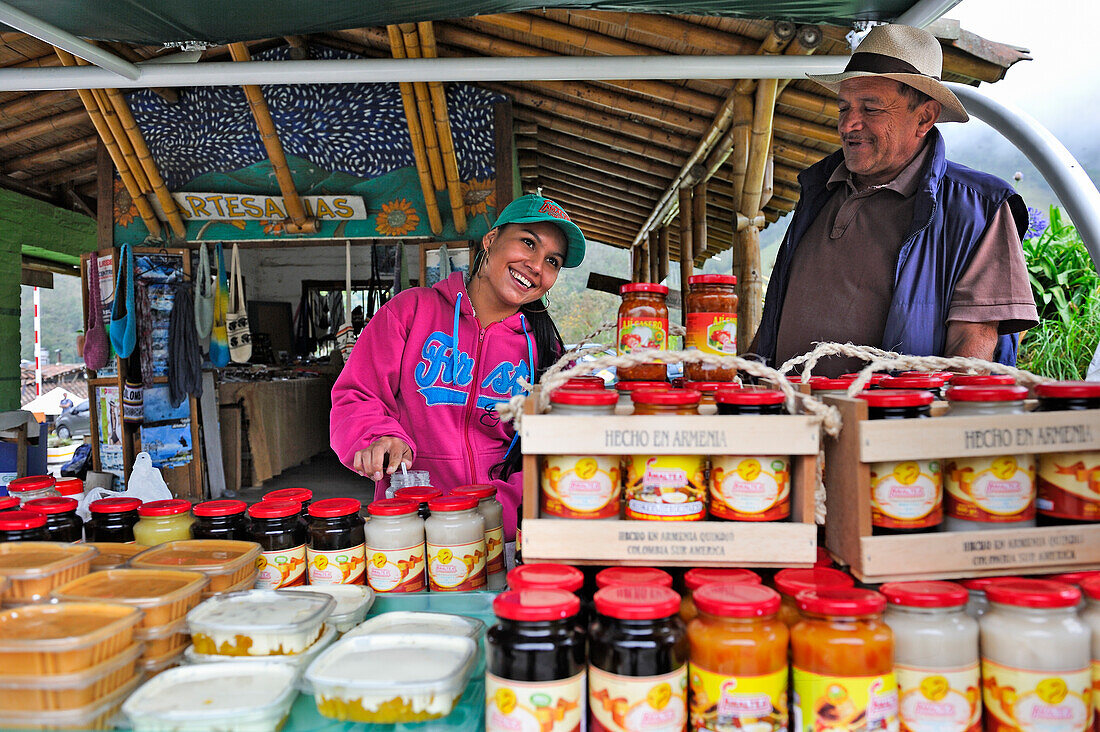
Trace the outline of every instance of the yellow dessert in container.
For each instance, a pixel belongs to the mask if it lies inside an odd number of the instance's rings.
[[[0,676],[35,674],[66,674],[88,669],[120,653],[132,643],[134,628],[140,624],[144,613],[139,609],[119,604],[83,602],[27,605],[0,612]]]
[[[96,548],[99,553],[92,561],[90,571],[95,572],[126,567],[133,557],[147,550],[149,547],[141,544],[116,542],[89,542],[85,545]]]
[[[203,602],[187,614],[187,619],[196,653],[230,656],[255,656],[292,655],[304,652],[319,638],[325,621],[335,608],[336,602],[331,596],[319,593],[270,590],[253,590],[216,596]]]
[[[172,541],[153,547],[130,560],[130,567],[144,569],[168,569],[198,571],[206,575],[210,581],[205,593],[220,593],[244,582],[257,571],[256,561],[261,552],[260,546],[252,542],[229,540],[200,539]]]
[[[52,590],[76,578],[87,574],[98,550],[87,545],[52,542],[0,542],[0,575],[6,578],[9,583],[0,598],[5,606],[45,601]]]
[[[141,629],[161,628],[182,620],[188,611],[201,601],[200,593],[206,588],[209,582],[206,576],[200,572],[172,570],[117,569],[92,573],[68,583],[52,592],[52,597],[65,601],[101,601],[121,603],[141,608],[145,614]]]
[[[26,674],[0,677],[0,711],[43,711],[75,709],[95,704],[132,680],[137,672],[137,662],[144,649],[142,644],[132,644],[120,653],[91,668],[67,674],[53,675]]]

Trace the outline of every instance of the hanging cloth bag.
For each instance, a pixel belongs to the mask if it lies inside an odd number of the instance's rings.
[[[110,341],[116,353],[122,358],[128,358],[135,348],[137,340],[134,285],[133,254],[129,245],[123,243],[118,258],[118,270],[112,308],[112,316],[110,326]]]
[[[230,358],[226,320],[229,297],[229,291],[222,244],[218,242],[215,247],[215,254],[218,266],[216,284],[214,291],[214,303],[210,345],[209,350],[209,358],[212,365],[219,368],[228,365]]]
[[[101,297],[100,278],[98,263],[98,254],[93,252],[89,260],[88,305],[88,320],[86,325],[85,342],[83,356],[86,367],[92,371],[98,371],[107,365],[110,354],[110,346],[107,333],[103,323],[103,306]]]
[[[213,323],[214,294],[209,257],[207,247],[204,242],[199,248],[198,255],[199,259],[195,281],[196,289],[194,300],[194,321],[197,334],[200,340],[204,340],[210,336]]]
[[[344,309],[344,321],[335,335],[336,345],[346,363],[356,342],[356,335],[351,320],[351,256],[350,241],[346,241],[346,278],[345,295],[346,301]]]
[[[251,338],[241,272],[238,246],[233,244],[230,277],[229,308],[226,318],[226,323],[230,357],[234,363],[247,363],[251,357],[252,349]]]

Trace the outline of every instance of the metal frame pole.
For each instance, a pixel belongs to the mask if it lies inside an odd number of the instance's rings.
[[[88,61],[97,66],[134,81],[141,75],[141,70],[134,64],[106,51],[70,33],[39,19],[0,0],[0,22]],[[111,75],[100,87],[107,88],[116,86],[118,79]]]

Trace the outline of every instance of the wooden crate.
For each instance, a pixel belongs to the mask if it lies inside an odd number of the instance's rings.
[[[817,527],[814,523],[814,493],[820,438],[818,423],[808,416],[692,416],[664,417],[634,416],[579,417],[525,413],[521,433],[524,456],[524,486],[522,548],[524,561],[549,561],[595,565],[783,567],[812,565],[816,558]],[[640,451],[651,453],[719,455],[791,455],[791,522],[667,521],[539,519],[539,458],[543,455],[630,455]],[[537,400],[528,398],[529,410]]]
[[[828,396],[824,400],[840,409],[844,426],[838,438],[825,437],[825,483],[827,492],[826,547],[862,581],[873,583],[897,580],[958,578],[1010,574],[1037,574],[1100,567],[1100,524],[1090,525],[872,536],[869,463],[885,461],[1100,450],[1100,413],[1093,411],[1042,412],[995,417],[942,417],[907,420],[868,420],[868,407],[863,400]]]

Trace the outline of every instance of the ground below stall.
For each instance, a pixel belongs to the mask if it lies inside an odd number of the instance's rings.
[[[241,489],[236,497],[251,503],[259,501],[264,494],[274,490],[295,487],[310,488],[313,492],[313,501],[336,497],[347,497],[359,499],[365,506],[373,500],[374,490],[373,482],[354,473],[343,466],[333,452],[327,451],[314,457],[305,463],[289,469],[259,486]]]

